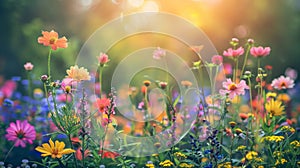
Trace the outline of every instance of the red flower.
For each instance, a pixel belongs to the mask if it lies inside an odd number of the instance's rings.
[[[242,120],[244,120],[248,118],[248,114],[244,113],[240,113],[239,115]]]
[[[97,97],[96,104],[97,108],[98,106],[99,111],[103,113],[104,112],[105,112],[110,105],[110,99],[106,98],[100,98],[102,99],[98,98]]]
[[[104,150],[103,153],[101,149],[99,152],[99,154],[100,154],[104,153],[103,154],[102,158],[109,158],[113,159],[117,157],[118,156],[119,156],[121,155],[115,152],[107,151]]]
[[[47,31],[42,31],[43,36],[42,36],[38,38],[38,43],[43,44],[45,46],[49,46],[54,50],[56,50],[58,48],[67,48],[68,46],[67,40],[66,37],[58,38],[58,33],[53,30],[49,32]]]
[[[81,161],[83,159],[82,156],[81,148],[79,148],[77,149],[75,154],[76,158],[77,159]],[[88,156],[90,152],[89,150],[85,150],[84,153],[84,158],[88,157]]]

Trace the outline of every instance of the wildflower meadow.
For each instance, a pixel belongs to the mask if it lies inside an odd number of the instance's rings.
[[[273,62],[268,61],[275,51],[272,45],[265,45],[255,38],[242,38],[232,37],[220,53],[206,51],[210,44],[191,29],[187,33],[194,33],[194,37],[187,37],[180,30],[187,27],[178,25],[178,31],[172,28],[173,23],[191,24],[164,14],[159,19],[170,21],[170,29],[166,28],[170,37],[185,39],[181,47],[171,45],[167,46],[163,43],[137,50],[127,55],[119,49],[115,52],[107,48],[111,47],[115,36],[106,32],[106,26],[99,30],[101,37],[96,33],[83,45],[76,62],[60,73],[63,78],[53,73],[55,65],[59,63],[62,58],[58,56],[57,52],[66,50],[73,45],[72,35],[63,33],[56,29],[42,29],[39,34],[31,34],[37,47],[45,53],[42,66],[32,58],[21,64],[23,75],[12,77],[1,82],[0,89],[0,167],[47,167],[76,168],[85,167],[112,168],[116,167],[129,168],[239,168],[273,168],[278,167],[293,168],[300,167],[300,138],[299,129],[300,115],[299,84],[297,80],[297,71],[291,68],[284,70],[279,76],[273,74]],[[116,29],[115,34],[125,39],[118,25],[120,20],[127,23],[128,17],[108,23],[108,29]],[[143,31],[152,33],[156,31],[165,31],[163,24],[148,30],[135,25],[139,33]],[[148,23],[156,23],[155,16],[150,15]],[[201,43],[191,44],[189,40],[199,38]],[[129,17],[145,17],[148,13],[134,15]],[[36,71],[37,67],[42,68],[44,73]],[[173,52],[174,48],[180,50],[179,54]],[[126,55],[122,60],[119,55]],[[191,59],[184,59],[191,54]],[[163,35],[164,39],[170,38]]]

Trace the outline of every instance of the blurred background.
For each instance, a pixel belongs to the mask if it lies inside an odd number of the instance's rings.
[[[0,75],[2,81],[10,78],[16,76],[24,75],[25,71],[23,65],[28,61],[32,62],[35,66],[35,74],[41,75],[46,73],[47,58],[48,50],[44,47],[37,43],[37,39],[41,34],[42,30],[56,30],[60,36],[66,36],[69,41],[69,48],[53,52],[52,61],[56,63],[52,65],[53,74],[57,78],[62,78],[65,74],[65,69],[74,64],[81,47],[93,32],[109,21],[118,17],[141,11],[166,12],[181,16],[193,23],[205,32],[217,49],[220,55],[229,47],[229,42],[233,36],[239,38],[242,44],[249,38],[253,38],[257,42],[256,45],[269,46],[272,48],[271,54],[268,58],[263,60],[267,64],[273,65],[274,78],[284,73],[285,69],[290,67],[300,71],[300,62],[298,58],[300,55],[300,0],[198,0],[113,0],[33,0],[4,0],[0,2],[0,16],[1,20],[0,27]]]

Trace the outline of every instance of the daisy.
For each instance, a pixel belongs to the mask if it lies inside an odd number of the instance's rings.
[[[56,140],[55,143],[54,143],[50,138],[49,143],[46,143],[42,144],[42,147],[39,146],[34,149],[43,154],[40,155],[44,157],[49,156],[51,156],[53,159],[58,158],[58,159],[62,157],[63,155],[68,154],[75,152],[75,150],[69,148],[63,149],[65,148],[65,144],[64,142],[60,142]]]
[[[17,120],[15,124],[14,122],[10,123],[10,125],[6,130],[7,134],[5,136],[8,141],[14,141],[15,144],[13,145],[16,147],[20,146],[24,148],[26,145],[26,143],[32,144],[34,142],[32,141],[36,139],[36,132],[33,126],[29,124],[27,120],[23,121]]]
[[[223,83],[223,87],[226,89],[222,89],[219,91],[221,95],[225,95],[228,94],[229,98],[232,99],[236,96],[239,95],[244,95],[245,93],[245,89],[249,89],[249,88],[244,80],[242,80],[238,83],[235,83],[230,80],[232,79],[228,79],[224,82]]]
[[[273,80],[271,84],[272,87],[278,90],[280,90],[292,88],[294,87],[294,80],[293,80],[289,77],[280,76],[279,78]]]

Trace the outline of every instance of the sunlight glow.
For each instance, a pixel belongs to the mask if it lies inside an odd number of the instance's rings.
[[[149,1],[145,2],[145,3],[142,8],[142,11],[147,12],[158,12],[159,11],[159,7],[157,3],[154,1]]]

